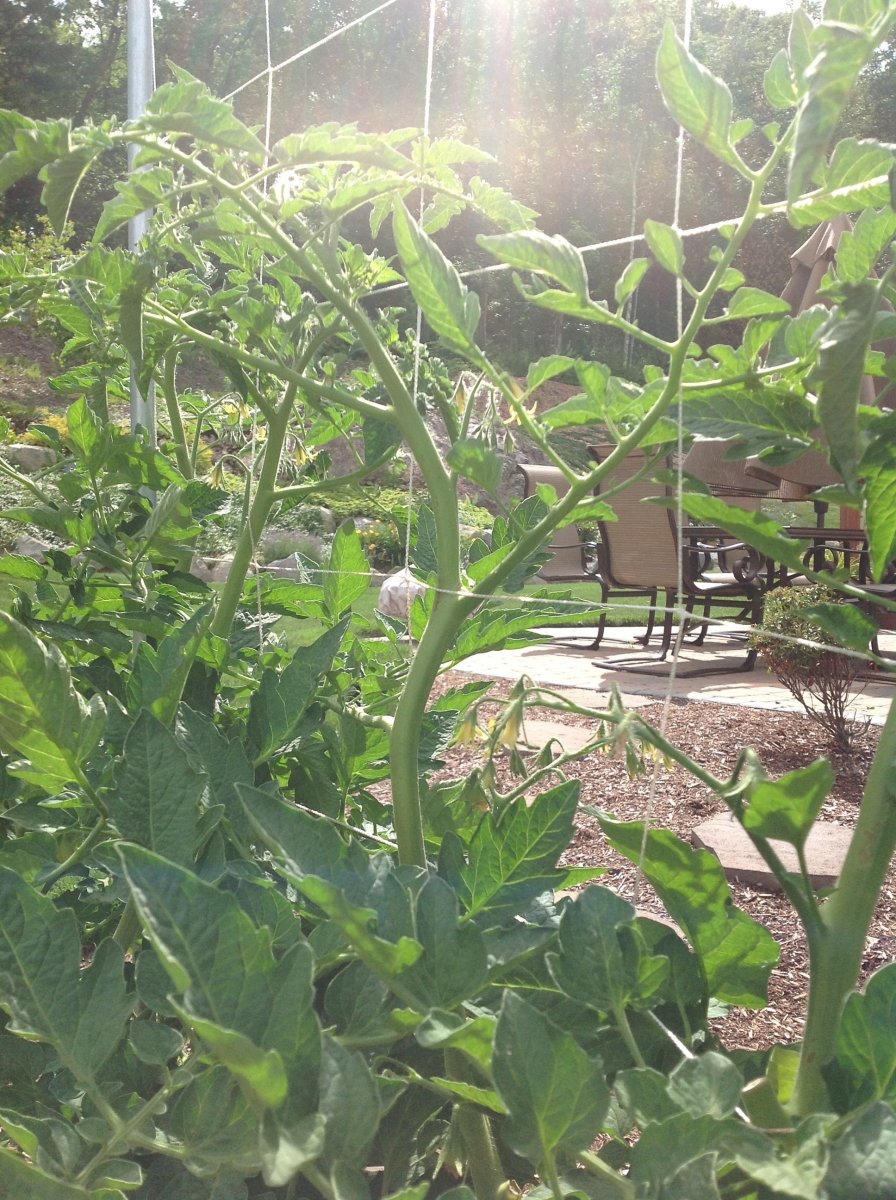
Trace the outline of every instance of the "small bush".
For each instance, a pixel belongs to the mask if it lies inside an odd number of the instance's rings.
[[[775,588],[766,596],[762,625],[752,635],[751,644],[761,653],[770,669],[828,735],[832,749],[848,755],[867,729],[867,723],[857,723],[848,713],[852,693],[862,660],[844,653],[833,637],[813,618],[811,610],[818,605],[844,602],[840,595],[821,585]]]

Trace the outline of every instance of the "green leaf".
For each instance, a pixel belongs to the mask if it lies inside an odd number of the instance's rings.
[[[365,594],[370,580],[370,567],[364,555],[360,540],[351,521],[346,521],[341,524],[334,537],[324,580],[324,602],[332,621],[338,621],[359,597]]]
[[[344,620],[323,634],[310,645],[298,648],[289,664],[280,672],[270,668],[263,673],[258,688],[251,698],[246,731],[246,748],[255,766],[272,758],[286,746],[296,730],[315,694],[321,678],[331,668],[342,641],[348,622]],[[333,608],[338,607],[340,600],[335,600]]]
[[[592,395],[581,394],[573,397],[554,406],[539,417],[539,424],[550,430],[579,427],[600,422],[605,414],[605,407]]]
[[[838,644],[861,653],[867,653],[871,641],[879,629],[876,622],[865,612],[851,604],[839,603],[829,603],[806,607],[806,616],[817,624]]]
[[[842,1137],[837,1140],[832,1148],[830,1164],[824,1179],[824,1194],[828,1200],[856,1200],[860,1196],[865,1200],[891,1200],[896,1193],[896,1114],[891,1106],[877,1102],[859,1114]]]
[[[532,392],[549,380],[574,368],[576,360],[563,355],[550,355],[529,365],[527,376],[527,391]]]
[[[487,975],[486,949],[480,932],[473,925],[459,926],[459,909],[457,897],[451,887],[436,875],[431,875],[418,893],[415,905],[415,935],[423,950],[421,956],[401,975],[401,982],[428,1008],[451,1008],[463,1000],[472,999],[481,990]]]
[[[297,943],[275,961],[269,930],[256,928],[231,894],[222,892],[184,868],[136,846],[120,845],[117,849],[141,919],[182,1001],[174,1006],[259,1105],[281,1104],[292,1079],[290,1103],[299,1115],[305,1115],[313,1101],[300,1079],[311,1069],[316,1069],[319,1053],[319,1030],[313,1009],[311,952],[306,943]]]
[[[889,564],[896,556],[896,443],[890,428],[881,424],[878,434],[863,456],[859,471],[865,480],[865,522],[868,535],[869,558],[872,578],[878,582],[883,578]]]
[[[650,260],[642,257],[633,259],[629,262],[615,285],[614,292],[614,297],[618,306],[622,307],[630,296],[634,293],[650,266]]]
[[[709,1051],[696,1057],[685,1059],[678,1064],[669,1077],[668,1090],[670,1098],[693,1117],[709,1116],[719,1119],[733,1114],[740,1101],[744,1080],[734,1063],[723,1055],[713,1051]]]
[[[673,23],[670,19],[666,24],[657,59],[657,76],[664,101],[672,116],[698,141],[724,162],[735,165],[739,160],[730,144],[730,129],[732,110],[731,94],[726,84],[715,76],[696,60],[675,31]]]
[[[0,612],[0,689],[4,701],[0,708],[0,744],[5,752],[24,756],[29,761],[14,768],[16,772],[52,794],[81,777],[82,768],[98,744],[105,724],[105,706],[97,694],[87,702],[75,691],[67,663],[54,645],[47,646],[8,614]]]
[[[728,306],[727,316],[731,318],[750,318],[761,315],[776,314],[789,315],[790,307],[787,301],[754,287],[741,287],[732,297]]]
[[[649,247],[660,266],[675,276],[682,276],[684,264],[684,253],[682,240],[680,234],[670,226],[649,219],[644,222],[645,237]]]
[[[266,161],[267,151],[256,135],[235,116],[231,103],[214,98],[207,87],[180,67],[172,66],[175,81],[155,89],[143,115],[135,124],[159,131],[164,137],[176,139],[177,135],[190,135],[202,142],[247,155],[259,166]]]
[[[609,1107],[610,1096],[599,1060],[590,1058],[569,1033],[561,1030],[509,989],[504,997],[496,1028],[493,1073],[496,1089],[509,1114],[505,1128],[505,1137],[514,1150],[540,1163],[553,1161],[554,1150],[563,1149],[573,1152],[590,1146],[601,1127]]]
[[[837,246],[836,269],[838,278],[849,283],[859,283],[871,273],[885,248],[896,234],[896,213],[890,209],[879,211],[865,209],[857,219],[852,230],[843,231]]]
[[[500,260],[517,269],[535,272],[550,277],[580,300],[587,301],[589,292],[587,271],[581,252],[560,235],[550,236],[535,229],[502,235],[480,236],[476,239],[482,247]]]
[[[184,1039],[177,1030],[160,1021],[141,1019],[130,1022],[128,1037],[128,1044],[140,1061],[152,1065],[162,1065],[181,1052],[184,1046]]]
[[[243,807],[236,790],[236,784],[251,784],[254,777],[252,767],[246,755],[239,731],[230,731],[228,737],[208,718],[182,704],[179,713],[179,735],[198,770],[205,774],[209,791],[209,805],[223,805],[227,819],[240,839],[245,842],[249,836],[249,828]]]
[[[82,397],[70,405],[66,413],[66,421],[68,433],[68,441],[78,456],[92,473],[97,471],[102,465],[111,445],[111,435],[108,426],[100,420],[88,404],[86,397]]]
[[[827,760],[821,759],[807,767],[790,772],[776,780],[762,780],[750,790],[749,801],[742,818],[744,829],[760,837],[780,840],[799,848],[803,847],[819,812],[834,783],[833,771]]]
[[[854,1111],[870,1101],[885,1101],[892,1104],[896,1101],[896,964],[891,963],[872,974],[863,993],[852,993],[847,1000],[837,1033],[835,1057],[827,1072],[829,1087],[838,1112]]]
[[[358,1167],[365,1165],[366,1157],[379,1123],[380,1112],[376,1080],[361,1056],[346,1049],[330,1038],[323,1038],[320,1077],[320,1113],[325,1117],[325,1128],[323,1156],[332,1165],[340,1163]]]
[[[12,871],[0,867],[0,1002],[12,1018],[10,1030],[51,1043],[66,1066],[81,1080],[92,1080],[121,1038],[133,999],[125,993],[122,952],[110,939],[100,943],[89,970],[80,970],[81,942],[72,909],[57,910],[52,900],[39,894]]]
[[[843,284],[843,304],[835,310],[820,331],[820,348],[817,375],[820,382],[818,408],[819,420],[829,445],[832,465],[840,472],[847,487],[854,490],[857,486],[857,470],[861,451],[857,413],[865,367],[866,353],[870,343],[873,323],[881,298],[881,284],[867,279],[857,284]]]
[[[663,1122],[681,1111],[679,1105],[670,1096],[665,1075],[651,1068],[630,1068],[617,1073],[613,1085],[614,1094],[625,1110],[625,1116],[632,1126],[642,1127]]]
[[[547,956],[551,973],[562,991],[582,1005],[612,1014],[618,1014],[627,1006],[637,1000],[641,982],[654,972],[645,970],[649,965],[656,970],[658,978],[651,978],[648,988],[652,995],[668,974],[668,960],[659,957],[651,962],[644,948],[631,936],[627,944],[628,953],[624,953],[619,934],[620,927],[632,927],[636,912],[629,903],[603,887],[590,887],[565,909],[559,926],[560,953]]]
[[[538,894],[555,886],[560,873],[554,867],[572,838],[573,822],[579,799],[578,781],[567,781],[539,795],[533,804],[518,803],[510,805],[499,821],[490,812],[481,821],[468,847],[469,863],[463,867],[458,886],[459,899],[470,917],[487,914],[488,921],[496,924],[525,910]]]
[[[454,442],[448,451],[447,460],[449,466],[460,475],[478,484],[491,496],[496,495],[501,481],[503,458],[483,438],[465,438]]]
[[[0,160],[0,193],[5,192],[16,182],[59,157],[67,155],[71,149],[70,137],[71,123],[65,119],[38,122],[3,109],[2,120],[2,144],[3,156]]]
[[[73,149],[67,154],[47,164],[41,171],[41,177],[44,181],[41,198],[56,236],[62,236],[69,217],[72,201],[79,186],[90,167],[97,157],[112,144],[107,135],[96,127],[88,131],[89,140]],[[80,136],[84,136],[83,131],[79,131]]]
[[[192,769],[186,754],[170,731],[144,709],[125,739],[123,755],[116,767],[113,788],[106,794],[109,813],[122,837],[184,866],[192,861],[196,842],[200,800],[205,784],[205,777]]]
[[[211,613],[211,605],[205,605],[197,609],[183,624],[170,624],[155,648],[145,641],[139,644],[134,670],[127,684],[129,707],[133,710],[145,709],[152,713],[164,725],[169,725],[174,718],[187,678],[204,640]]]
[[[0,573],[13,578],[35,580],[47,578],[47,569],[35,560],[27,556],[9,553],[0,556]]]
[[[423,504],[418,508],[414,528],[415,534],[412,547],[411,561],[421,574],[425,576],[435,571],[438,563],[438,540],[435,519],[433,512],[427,505]]]
[[[465,286],[455,268],[436,245],[413,220],[401,200],[397,197],[393,209],[393,232],[401,264],[414,298],[432,329],[450,348],[478,359],[475,336],[480,314],[479,297]]]
[[[734,508],[715,497],[685,493],[680,500],[687,515],[709,524],[719,525],[737,538],[752,546],[763,555],[798,572],[802,570],[802,559],[808,547],[807,543],[781,534],[779,523],[765,515]]]
[[[116,1189],[111,1190],[104,1187],[87,1190],[54,1177],[10,1150],[0,1147],[0,1197],[7,1197],[11,1200],[63,1200],[124,1200],[124,1193]]]
[[[185,1167],[209,1176],[224,1168],[255,1174],[259,1169],[258,1124],[256,1115],[234,1078],[221,1066],[216,1065],[202,1072],[183,1090],[176,1095],[166,1119],[166,1129],[182,1148]],[[164,1193],[165,1199],[175,1196],[177,1192]]]
[[[765,95],[772,107],[779,110],[791,108],[798,102],[800,92],[791,67],[790,57],[786,50],[780,49],[774,57],[763,78],[763,84]]]
[[[847,99],[860,72],[874,52],[874,43],[864,31],[854,26],[830,23],[817,27],[811,42],[815,55],[804,76],[808,84],[808,92],[797,118],[795,143],[791,158],[787,189],[788,202],[792,205],[810,183],[834,133]]]
[[[495,1021],[491,1016],[480,1016],[469,1020],[454,1012],[448,1012],[437,1008],[430,1011],[416,1029],[415,1036],[418,1043],[426,1049],[435,1050],[454,1048],[462,1050],[475,1062],[486,1070],[490,1068],[493,1048]]]
[[[779,947],[770,934],[759,924],[733,905],[722,869],[717,859],[706,851],[694,849],[667,831],[648,830],[643,861],[644,874],[657,891],[670,915],[685,931],[702,964],[710,994],[728,1002],[756,1008],[765,1005],[768,976],[778,959]],[[622,823],[603,813],[599,819],[603,831],[614,848],[634,863],[642,863],[643,824],[639,822]]]
[[[327,880],[308,875],[303,878],[299,884],[303,894],[326,913],[342,932],[368,967],[387,980],[394,979],[418,960],[422,952],[421,944],[409,936],[401,936],[395,942],[379,937],[371,931],[376,925],[377,914],[373,908],[363,908],[349,903],[344,892]]]

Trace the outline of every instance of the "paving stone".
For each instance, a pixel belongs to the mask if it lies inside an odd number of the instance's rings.
[[[584,747],[592,736],[593,728],[589,726],[573,726],[551,721],[526,718],[524,725],[526,743],[533,748],[541,748],[553,739],[559,742],[567,752],[573,752]]]
[[[709,850],[719,859],[727,878],[753,884],[768,890],[781,891],[778,883],[734,817],[728,813],[721,813],[697,826],[692,832],[692,841],[696,846]],[[850,828],[835,822],[816,822],[806,842],[806,856],[811,884],[817,890],[833,887],[837,881],[852,833]],[[799,871],[796,851],[789,844],[770,839],[771,844],[788,870]]]

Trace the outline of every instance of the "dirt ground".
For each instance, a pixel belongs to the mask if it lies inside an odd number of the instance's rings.
[[[674,701],[667,712],[666,737],[716,775],[726,775],[745,746],[754,747],[769,777],[776,778],[822,757],[830,757],[837,779],[819,819],[854,826],[864,783],[878,741],[879,729],[871,726],[850,758],[832,758],[827,749],[824,735],[806,716],[688,701]],[[757,1049],[800,1039],[808,981],[806,939],[786,899],[778,893],[733,881],[730,886],[734,902],[770,931],[781,947],[780,962],[771,975],[768,1007],[759,1011],[734,1008],[714,1023],[719,1037],[729,1047]],[[705,786],[678,767],[662,769],[652,790],[650,775],[629,778],[624,762],[601,754],[567,766],[566,774],[581,781],[581,803],[605,809],[621,820],[643,820],[650,814],[651,823],[690,841],[692,828],[725,808]],[[645,879],[637,880],[637,869],[608,845],[595,819],[583,813],[577,818],[575,836],[562,862],[572,866],[603,865],[608,871],[598,882],[613,889],[645,911],[665,915],[665,910]],[[867,941],[862,978],[896,956],[896,870],[891,870]],[[447,764],[449,774],[472,764],[472,751],[451,750]],[[581,718],[533,709],[531,717],[587,726]],[[659,728],[663,715],[662,703],[639,708],[638,715]]]

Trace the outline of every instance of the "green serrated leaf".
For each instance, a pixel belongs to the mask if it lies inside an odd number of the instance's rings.
[[[53,794],[81,776],[82,768],[98,743],[105,724],[105,709],[102,699],[96,694],[88,703],[75,691],[68,666],[56,647],[44,644],[25,627],[7,614],[0,612],[0,689],[4,697],[0,709],[0,743],[6,752],[22,756],[29,761],[16,767],[16,772]]]
[[[533,391],[549,380],[574,368],[576,360],[563,355],[549,355],[529,365],[527,376],[527,391]]]
[[[128,733],[122,757],[116,767],[114,786],[109,790],[107,801],[110,815],[122,837],[184,866],[192,861],[197,835],[200,797],[205,785],[205,777],[192,769],[186,754],[170,731],[149,713],[143,711]]]
[[[790,307],[787,301],[754,287],[740,287],[729,302],[727,315],[732,318],[750,318],[761,315],[780,314],[784,316],[789,315]]]
[[[857,470],[861,452],[857,411],[860,400],[866,353],[870,342],[874,319],[880,303],[881,285],[870,280],[863,280],[859,284],[843,284],[843,302],[821,329],[817,373],[820,382],[818,408],[819,420],[829,445],[832,463],[841,474],[847,487],[854,490],[857,486]]]
[[[479,354],[474,341],[480,313],[478,296],[467,288],[454,267],[431,238],[417,225],[400,199],[396,199],[393,209],[393,232],[401,264],[412,293],[432,329],[453,349],[476,358]]]
[[[555,1150],[564,1149],[572,1152],[590,1146],[602,1124],[608,1109],[610,1097],[599,1060],[590,1058],[570,1034],[557,1028],[542,1014],[509,990],[505,993],[496,1029],[493,1074],[496,1089],[509,1114],[505,1128],[506,1139],[516,1151],[538,1162],[552,1162]]]
[[[777,780],[762,780],[749,791],[749,803],[742,816],[744,829],[761,837],[781,840],[802,849],[816,818],[834,783],[833,771],[827,760],[821,759],[807,767],[786,774]]]
[[[830,1164],[824,1179],[824,1194],[828,1200],[856,1200],[860,1196],[865,1200],[888,1200],[896,1194],[896,1114],[890,1105],[879,1102],[860,1112],[843,1136],[836,1141],[832,1150]]]
[[[481,821],[468,847],[469,863],[462,869],[459,884],[459,897],[469,917],[486,914],[495,924],[524,910],[536,895],[554,886],[558,877],[555,864],[572,837],[573,821],[579,798],[578,781],[567,781],[539,795],[532,805],[520,803],[510,806],[499,822],[491,813]]]
[[[853,1111],[872,1101],[886,1101],[892,1105],[896,1099],[896,964],[890,963],[873,974],[866,985],[863,993],[852,993],[847,1000],[838,1029],[834,1061],[826,1070],[829,1087],[838,1111],[844,1112]]]
[[[803,76],[808,84],[808,91],[797,119],[795,143],[791,159],[787,192],[788,200],[792,205],[807,187],[824,156],[845,104],[859,74],[874,51],[874,43],[863,29],[840,23],[830,23],[816,28],[810,44],[814,55]]]
[[[359,597],[366,593],[370,577],[370,567],[364,555],[360,539],[351,521],[345,521],[339,528],[334,537],[324,580],[324,603],[333,622],[338,621]]]
[[[501,482],[503,458],[489,444],[485,439],[475,438],[467,438],[456,441],[451,445],[447,457],[448,464],[454,471],[478,484],[491,496],[496,494]]]
[[[732,108],[731,94],[726,84],[700,64],[676,33],[673,23],[670,19],[666,24],[662,41],[657,58],[657,76],[665,103],[671,114],[696,140],[724,162],[732,164],[738,161],[730,143],[730,131]]]
[[[880,431],[865,453],[859,470],[865,481],[865,520],[868,536],[869,556],[872,578],[878,582],[883,578],[889,564],[896,556],[896,446],[891,429],[881,427]]]
[[[0,1196],[5,1196],[12,1200],[24,1199],[31,1200],[124,1200],[124,1194],[118,1190],[111,1190],[106,1187],[85,1189],[50,1175],[19,1155],[5,1148],[0,1148]]]
[[[312,1004],[312,954],[306,943],[297,943],[275,961],[269,931],[256,928],[233,896],[207,884],[190,871],[137,846],[122,844],[116,847],[142,921],[176,989],[184,998],[174,1006],[259,1105],[275,1105],[283,1101],[292,1072],[297,1078],[318,1064],[319,1031]],[[290,1102],[301,1117],[314,1101],[301,1090],[290,1095]]]
[[[786,50],[781,49],[775,55],[763,78],[763,86],[765,95],[772,107],[778,110],[784,110],[794,106],[799,100],[800,91],[791,67],[790,56]]]
[[[132,1002],[125,992],[121,949],[109,940],[100,943],[89,971],[80,971],[81,944],[72,910],[57,910],[52,900],[37,893],[14,872],[0,867],[0,1004],[12,1016],[11,1030],[50,1043],[77,1078],[90,1081],[120,1041]]]
[[[326,631],[310,645],[298,647],[290,663],[279,672],[271,668],[263,673],[258,688],[251,699],[246,730],[246,748],[255,766],[273,757],[286,746],[301,721],[322,677],[331,667],[347,627],[347,619]],[[333,599],[333,610],[344,603],[344,597]]]
[[[551,236],[536,230],[527,230],[509,234],[478,237],[477,242],[501,261],[519,270],[530,271],[545,275],[559,283],[573,296],[582,301],[587,301],[589,292],[587,271],[581,252],[561,236]]]
[[[614,297],[618,306],[622,307],[637,288],[650,266],[650,260],[646,258],[634,258],[627,265],[614,287]]]
[[[431,875],[418,893],[415,904],[415,936],[423,949],[416,961],[402,973],[401,982],[429,1008],[451,1008],[462,1000],[473,998],[485,982],[487,971],[486,948],[479,930],[472,925],[460,926],[458,900],[452,888],[437,875]]]
[[[548,956],[551,973],[564,994],[589,1007],[612,1014],[622,1011],[630,1000],[634,981],[628,976],[618,935],[619,926],[632,924],[636,912],[629,903],[605,888],[591,887],[565,908],[560,924],[560,953]]]
[[[649,219],[644,222],[644,231],[647,244],[660,266],[675,276],[683,275],[684,255],[683,244],[680,234],[670,226]]]
[[[605,834],[613,846],[631,861],[642,864],[645,875],[658,892],[671,916],[686,932],[703,966],[710,994],[729,1002],[758,1008],[765,1004],[768,975],[778,959],[779,948],[771,935],[760,925],[733,905],[725,878],[718,860],[706,851],[694,849],[667,831],[653,829],[647,832],[646,855],[642,856],[643,826],[641,822],[619,823],[605,814],[599,818]]]
[[[365,1165],[367,1152],[378,1127],[380,1114],[376,1082],[373,1075],[361,1056],[346,1049],[331,1039],[325,1037],[322,1048],[320,1079],[320,1112],[325,1120],[323,1156],[331,1164],[341,1163],[358,1167]]]
[[[678,1064],[669,1077],[668,1084],[668,1095],[680,1108],[696,1118],[706,1115],[719,1119],[732,1115],[740,1102],[744,1081],[743,1077],[732,1061],[723,1055],[713,1051],[709,1051],[696,1057],[685,1059]]]

